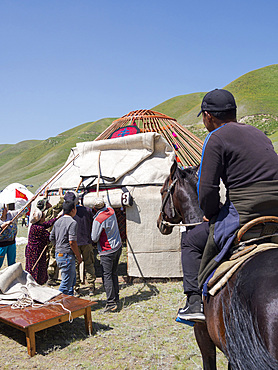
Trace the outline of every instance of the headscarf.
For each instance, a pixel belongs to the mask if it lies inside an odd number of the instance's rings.
[[[40,221],[42,217],[43,213],[39,208],[35,208],[30,219],[30,223],[33,224],[34,224]]]

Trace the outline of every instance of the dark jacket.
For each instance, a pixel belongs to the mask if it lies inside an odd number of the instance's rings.
[[[233,242],[237,230],[247,222],[259,216],[278,216],[278,157],[270,140],[259,130],[251,126],[234,122],[230,122],[211,132],[207,137],[204,144],[199,174],[198,191],[200,206],[206,216],[210,221],[210,232],[201,263],[199,274],[199,286],[201,287],[207,277],[220,263],[226,256]],[[224,207],[220,210],[219,190],[220,178],[222,178],[227,190],[227,201]]]
[[[271,142],[264,133],[252,126],[235,122],[230,122],[208,134],[204,144],[199,173],[198,192],[200,207],[204,212],[205,216],[209,219],[219,213],[219,191],[220,177],[228,190],[228,199],[230,189],[245,188],[257,182],[278,180],[278,157]],[[267,186],[263,191],[268,192]]]

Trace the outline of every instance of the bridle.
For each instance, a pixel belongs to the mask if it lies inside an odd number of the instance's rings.
[[[165,213],[164,211],[165,207],[165,206],[169,198],[170,204],[170,209],[172,218],[175,218],[176,214],[177,215],[182,218],[181,214],[177,211],[174,205],[172,191],[173,188],[174,190],[175,184],[176,184],[178,179],[176,177],[171,184],[169,187],[169,182],[168,180],[168,185],[166,189],[163,189],[161,194],[165,193],[166,191],[166,195],[163,199],[161,209],[160,211],[162,216],[162,221],[163,223],[168,222],[164,220]]]
[[[173,226],[171,227],[178,226],[187,226],[185,227],[195,226],[201,224],[202,222],[187,224],[174,224],[169,222],[165,220],[165,211],[164,213],[165,206],[169,198],[170,204],[170,209],[172,218],[175,218],[176,215],[180,217],[181,219],[183,218],[179,211],[174,206],[172,190],[173,190],[179,178],[175,178],[171,184],[170,186],[169,183],[169,179],[168,182],[167,188],[163,189],[161,193],[162,194],[166,192],[166,196],[163,199],[160,212],[161,212],[161,224],[165,225],[166,226]]]

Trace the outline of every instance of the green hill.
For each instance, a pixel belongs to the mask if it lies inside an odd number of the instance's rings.
[[[276,64],[256,70],[250,72],[240,77],[226,86],[222,87],[232,92],[235,96],[238,108],[238,120],[242,120],[264,130],[269,135],[276,131],[278,126],[276,119],[278,116],[278,64]],[[207,132],[203,126],[201,118],[196,117],[200,110],[201,101],[206,92],[179,96],[168,100],[152,109],[168,115],[176,119],[181,124],[185,126],[199,137],[204,138]],[[187,109],[182,109],[183,105]]]
[[[53,137],[43,140],[37,140],[23,141],[14,145],[0,144],[0,190],[13,182],[18,182],[24,184],[32,184],[35,190],[49,178],[65,163],[71,148],[75,146],[77,142],[92,141],[111,124],[115,118],[104,118],[97,121],[84,123]],[[278,63],[248,73],[240,77],[223,88],[230,90],[235,96],[238,107],[238,119],[257,127],[269,135],[278,152]],[[198,92],[191,94],[176,96],[150,109],[169,115],[176,119],[181,124],[185,126],[203,140],[207,133],[200,118],[196,118],[205,92]]]
[[[19,156],[25,152],[27,150],[33,147],[38,143],[41,142],[38,140],[31,140],[27,141],[23,141],[15,145],[12,145],[0,146],[0,166],[4,165],[6,163],[14,158]]]
[[[21,142],[10,146],[4,151],[0,152],[0,189],[2,189],[11,183],[15,182],[32,184],[35,190],[44,182],[52,176],[65,162],[69,155],[71,148],[76,146],[76,142],[93,141],[104,129],[110,125],[115,118],[105,118],[94,122],[90,122],[77,126],[54,137],[41,141],[28,141],[29,145],[23,144],[27,142]],[[25,146],[25,150],[20,150]],[[13,155],[10,153],[16,153]]]

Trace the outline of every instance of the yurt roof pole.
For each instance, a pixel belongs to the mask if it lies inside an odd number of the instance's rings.
[[[81,179],[76,189],[76,191],[77,193],[83,181],[83,177],[81,177]]]
[[[99,151],[98,160],[98,172],[97,187],[97,197],[99,197],[99,191],[100,175],[100,159],[101,151]]]
[[[33,201],[37,198],[42,191],[46,189],[46,188],[55,178],[59,176],[62,171],[70,164],[80,155],[78,153],[77,155],[66,164],[65,164],[59,172],[45,184],[43,188],[38,190],[36,194],[24,205],[18,213],[10,222],[11,223],[12,223],[23,213],[25,209],[29,207]],[[7,226],[3,227],[0,233],[0,236],[4,231],[9,225],[5,225]]]
[[[174,150],[182,165],[185,166],[190,166],[200,164],[203,142],[183,126],[178,123],[176,119],[170,117],[162,113],[149,110],[142,109],[140,110],[132,111],[122,117],[117,119],[101,134],[94,140],[108,139],[110,134],[116,130],[127,125],[137,125],[141,132],[158,132],[163,136]]]

